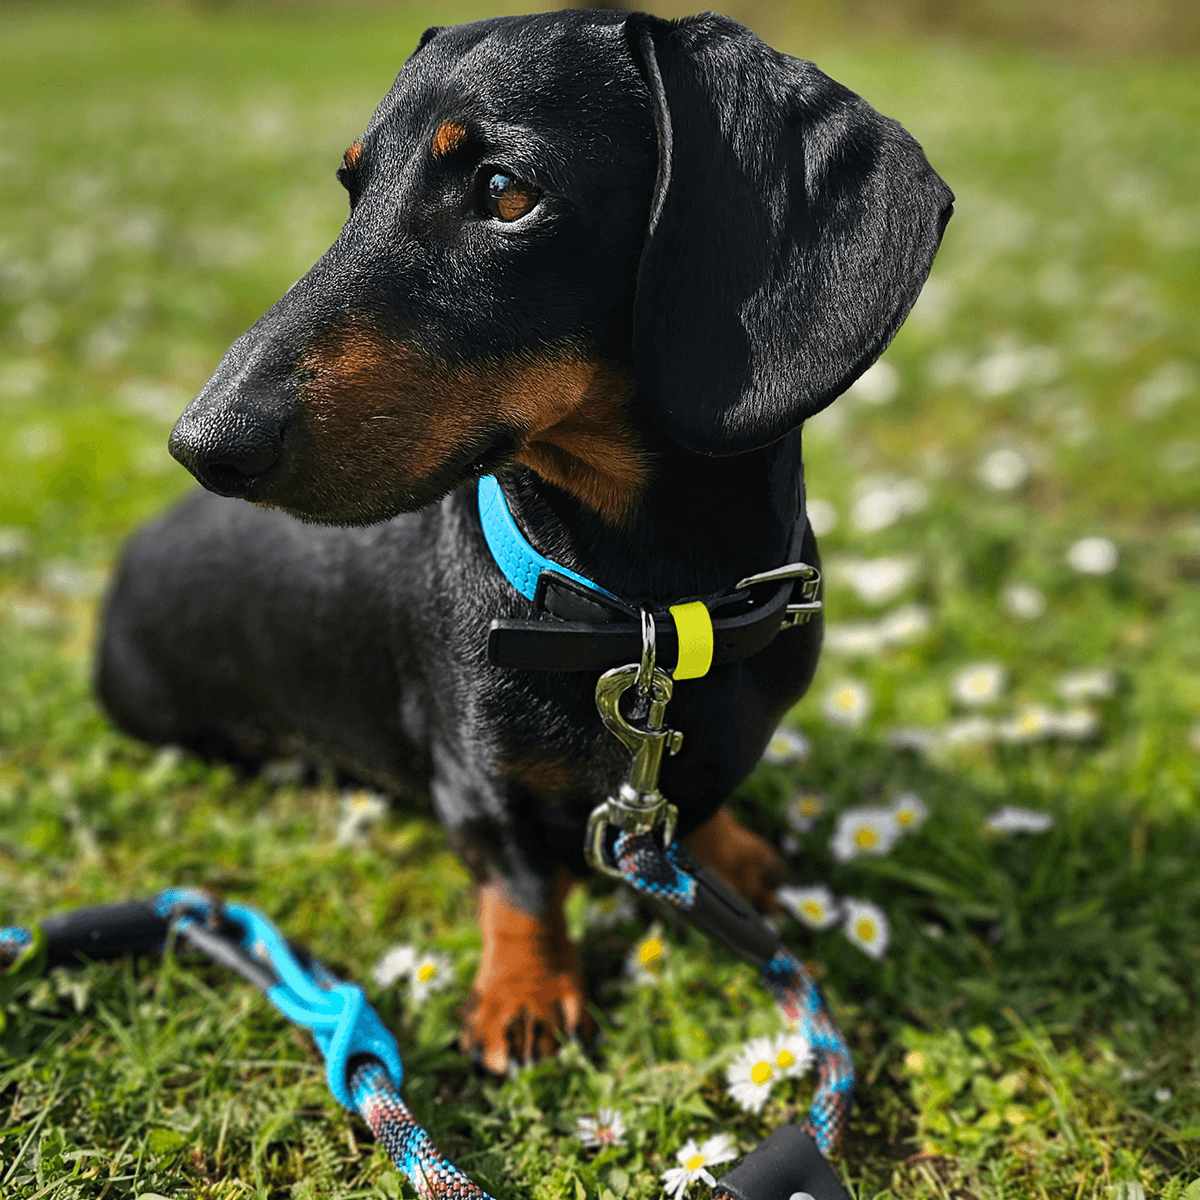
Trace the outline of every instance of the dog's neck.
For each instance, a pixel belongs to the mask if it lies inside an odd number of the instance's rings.
[[[784,564],[804,498],[799,430],[770,446],[741,456],[718,458],[696,455],[666,442],[656,449],[654,471],[631,520],[619,526],[607,521],[570,494],[541,480],[532,470],[517,466],[502,474],[502,486],[515,520],[538,551],[620,596],[663,603],[683,597],[713,593],[750,574]]]

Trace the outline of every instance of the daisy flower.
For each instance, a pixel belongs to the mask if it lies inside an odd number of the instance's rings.
[[[771,1037],[753,1038],[745,1044],[738,1056],[727,1068],[728,1092],[743,1110],[757,1113],[761,1112],[773,1086],[780,1075],[776,1062],[776,1052]]]
[[[364,789],[342,792],[339,801],[339,820],[335,836],[336,844],[342,846],[363,844],[368,829],[379,822],[386,816],[388,809],[387,801],[379,794]]]
[[[382,988],[390,987],[412,971],[416,961],[416,953],[414,947],[408,944],[402,944],[393,947],[386,952],[372,970],[372,977],[378,986]]]
[[[587,923],[590,928],[601,930],[609,930],[626,920],[636,916],[637,908],[624,890],[619,890],[595,899],[587,910]]]
[[[891,728],[887,737],[887,743],[892,749],[912,751],[923,754],[934,749],[939,738],[933,730],[917,726],[899,726]]]
[[[1094,736],[1100,728],[1100,719],[1090,710],[1082,707],[1065,710],[1053,715],[1052,730],[1056,736],[1074,740],[1086,740]]]
[[[820,537],[833,531],[838,522],[838,514],[834,505],[830,502],[820,498],[808,497],[805,505],[808,521],[815,536]]]
[[[884,854],[888,852],[902,832],[891,809],[863,806],[844,810],[839,816],[830,845],[831,852],[839,862],[845,862],[861,854]]]
[[[915,557],[883,557],[872,559],[847,559],[840,564],[840,573],[845,578],[860,600],[869,605],[879,606],[888,602],[900,593],[914,578],[919,564]]]
[[[737,1156],[731,1136],[722,1133],[709,1138],[699,1145],[691,1138],[677,1153],[677,1160],[682,1166],[666,1170],[661,1176],[665,1191],[672,1200],[679,1200],[694,1181],[699,1180],[713,1187],[717,1181],[706,1168],[718,1164],[735,1160]]]
[[[797,887],[784,885],[776,889],[775,895],[781,905],[799,921],[814,930],[823,930],[838,922],[841,914],[836,898],[826,886]]]
[[[1091,575],[1102,575],[1110,573],[1115,569],[1119,561],[1119,550],[1110,539],[1100,536],[1080,538],[1069,547],[1066,555],[1068,564],[1077,573]]]
[[[775,765],[789,765],[801,762],[808,757],[812,745],[805,736],[796,731],[780,725],[773,734],[763,754],[763,761]]]
[[[879,626],[871,622],[831,622],[825,626],[823,648],[834,654],[850,657],[866,657],[875,656],[885,649],[888,643]]]
[[[891,402],[899,393],[901,386],[901,378],[899,372],[890,362],[880,359],[865,371],[847,391],[846,395],[871,406],[882,406]]]
[[[1009,614],[1020,619],[1028,621],[1035,620],[1044,614],[1047,606],[1045,597],[1039,589],[1028,583],[1015,582],[1008,585],[1003,589],[1000,597],[1002,605]]]
[[[931,626],[931,614],[927,607],[914,603],[901,606],[883,617],[879,624],[879,631],[885,642],[890,645],[900,645],[916,640],[928,632]]]
[[[1115,675],[1111,670],[1096,667],[1082,669],[1066,673],[1059,678],[1056,684],[1056,689],[1063,698],[1070,701],[1107,698],[1113,695],[1116,685]]]
[[[596,1117],[584,1116],[577,1118],[576,1133],[581,1142],[586,1148],[597,1149],[612,1145],[620,1146],[625,1144],[626,1127],[623,1115],[613,1108],[602,1107]]]
[[[917,794],[910,792],[906,792],[897,796],[892,805],[890,810],[897,825],[904,832],[912,831],[920,827],[929,816],[928,808]]]
[[[826,809],[826,803],[821,795],[814,793],[800,793],[787,803],[783,812],[784,818],[789,827],[797,833],[808,833]]]
[[[868,901],[847,897],[843,901],[844,920],[843,929],[848,939],[867,955],[878,960],[885,954],[889,943],[889,928],[886,914],[876,905]]]
[[[826,717],[832,724],[845,728],[856,728],[862,725],[868,717],[872,708],[872,696],[866,686],[857,680],[847,678],[836,683],[827,690],[822,699],[822,709]]]
[[[1052,818],[1049,814],[1015,806],[1004,806],[985,819],[985,825],[995,833],[1039,833],[1048,830],[1052,824]]]
[[[421,1005],[432,992],[444,990],[454,982],[452,972],[452,962],[448,955],[436,953],[428,953],[417,958],[411,970],[411,994],[414,1002]]]
[[[1001,723],[997,727],[996,731],[1003,740],[1014,743],[1029,743],[1049,736],[1054,732],[1055,724],[1054,714],[1042,705],[1028,705],[1021,709],[1013,720]]]
[[[1001,448],[990,452],[981,461],[978,468],[978,477],[987,487],[998,492],[1005,492],[1015,490],[1028,479],[1030,472],[1030,464],[1024,455],[1018,450],[1010,448]]]
[[[951,683],[951,693],[962,704],[973,707],[988,704],[997,700],[1003,691],[1007,675],[1004,665],[994,662],[980,662],[964,666],[953,675]]]
[[[813,1061],[813,1053],[809,1041],[802,1035],[793,1031],[785,1031],[775,1035],[772,1041],[775,1057],[775,1066],[782,1078],[801,1078],[811,1066]]]
[[[656,924],[651,927],[646,936],[631,949],[626,960],[626,973],[637,983],[644,986],[658,983],[661,978],[665,958],[669,950],[662,936],[660,927]]]
[[[987,741],[997,734],[997,727],[993,721],[981,716],[971,716],[948,721],[942,728],[939,739],[942,745],[952,747],[978,744]]]

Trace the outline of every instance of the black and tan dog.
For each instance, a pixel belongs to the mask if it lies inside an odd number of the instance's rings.
[[[625,13],[569,11],[428,30],[339,172],[352,211],[333,247],[232,348],[174,429],[170,450],[206,487],[131,542],[109,601],[98,670],[99,692],[116,722],[139,737],[249,764],[303,750],[400,796],[424,791],[479,883],[484,952],[462,1040],[492,1070],[555,1049],[557,1031],[588,1032],[579,962],[565,932],[561,904],[572,879],[583,874],[586,817],[623,777],[629,757],[596,717],[594,672],[517,670],[488,661],[488,625],[498,616],[552,620],[505,581],[482,536],[475,480],[494,472],[523,533],[539,551],[638,605],[658,610],[682,597],[733,595],[736,581],[795,559],[803,515],[800,425],[835,399],[884,349],[923,287],[953,200],[908,133],[808,63],[775,52],[739,24],[711,14],[673,23]],[[808,686],[818,656],[820,623],[782,630],[766,649],[677,685],[668,723],[685,734],[684,751],[664,764],[662,786],[699,856],[764,907],[781,860],[720,807],[756,763],[779,718]],[[816,561],[810,533],[800,555]]]

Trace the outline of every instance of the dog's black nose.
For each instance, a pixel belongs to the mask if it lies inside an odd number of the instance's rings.
[[[190,407],[176,424],[168,444],[170,453],[195,476],[204,487],[223,496],[248,497],[255,484],[279,461],[282,451],[282,431],[277,423],[245,411],[209,412],[193,416]]]

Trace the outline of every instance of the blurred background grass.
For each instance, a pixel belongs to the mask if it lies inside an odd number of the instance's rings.
[[[1200,103],[1194,5],[927,3],[732,7],[774,45],[809,58],[910,128],[959,197],[930,285],[882,365],[806,433],[810,493],[822,502],[831,636],[816,687],[791,718],[814,742],[808,762],[760,769],[736,801],[745,819],[782,835],[782,805],[801,788],[819,790],[829,808],[796,861],[806,878],[878,901],[892,920],[892,949],[877,965],[833,932],[787,934],[821,963],[866,1080],[847,1159],[862,1196],[1107,1196],[1129,1183],[1171,1199],[1200,1172],[1198,792],[1200,788]],[[401,936],[455,953],[459,991],[419,1012],[375,993],[402,1038],[416,1111],[506,1195],[650,1197],[683,1137],[729,1127],[746,1148],[771,1125],[733,1113],[706,1056],[759,1029],[747,975],[692,941],[658,1000],[623,991],[615,973],[645,921],[588,944],[587,969],[611,1039],[599,1068],[553,1063],[501,1086],[479,1085],[446,1050],[478,949],[469,884],[432,823],[398,814],[372,830],[364,846],[340,840],[337,790],[281,774],[251,782],[134,744],[109,729],[89,693],[88,664],[99,595],[124,535],[192,484],[164,450],[169,426],[229,345],[334,239],[346,207],[332,173],[425,27],[513,9],[495,5],[14,5],[0,17],[0,923],[191,881],[261,905],[348,975],[365,980],[378,953]],[[177,1189],[179,1195],[403,1193],[394,1175],[326,1096],[304,1046],[221,976],[94,967],[21,999],[0,1057],[0,1177],[23,1196]],[[889,857],[835,864],[825,846],[838,810],[916,788],[933,816]],[[1110,678],[1071,737],[1000,735],[1016,714],[1061,709],[1063,674],[1087,668]],[[571,1139],[574,1116],[605,1097],[628,1103],[635,1149],[597,1168]],[[984,814],[1011,801],[1052,815],[1051,834],[999,841],[980,827]],[[954,693],[955,672],[978,661],[1001,664],[1006,684],[975,716]],[[1118,554],[1111,571],[1081,574],[1067,554],[1082,537],[1104,537]],[[869,699],[857,724],[833,718],[823,701],[848,679]],[[886,595],[853,582],[878,561],[901,564]],[[589,909],[579,895],[571,919],[582,934]]]

